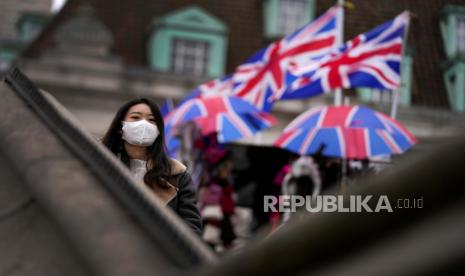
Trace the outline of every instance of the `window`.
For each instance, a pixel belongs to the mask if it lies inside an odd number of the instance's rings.
[[[206,75],[207,71],[209,48],[209,44],[206,42],[191,40],[175,38],[173,42],[174,48],[172,54],[172,68],[173,72],[177,73],[186,74],[192,74],[197,76],[201,76]]]
[[[313,20],[315,7],[315,0],[264,0],[264,23],[265,37],[271,40],[273,40],[289,34],[295,31],[304,25]]]
[[[304,0],[279,0],[278,21],[278,31],[282,34],[286,35],[290,34],[295,31],[300,27],[307,23],[307,2]]]
[[[449,103],[452,110],[458,112],[465,112],[465,62],[461,61],[453,61],[448,64],[443,73],[443,77],[448,95]]]
[[[442,9],[439,23],[444,46],[444,50],[446,55],[446,60],[444,60],[443,73],[443,78],[450,106],[453,111],[460,112],[465,112],[465,6],[451,5],[447,5]]]
[[[37,13],[25,12],[27,13],[22,14],[16,24],[17,29],[23,42],[29,42],[33,40],[38,36],[49,20],[49,16]]]
[[[465,56],[465,17],[461,17],[457,18],[457,51],[459,55]]]
[[[215,78],[223,75],[225,70],[227,42],[227,26],[217,18],[201,9],[195,6],[191,6],[179,11],[175,11],[159,18],[157,18],[152,22],[150,36],[148,42],[148,62],[151,68],[158,71],[171,72],[175,74],[183,75],[202,76],[206,78]]]
[[[448,59],[452,59],[465,56],[465,6],[447,5],[442,10],[439,24],[444,45],[444,49]]]

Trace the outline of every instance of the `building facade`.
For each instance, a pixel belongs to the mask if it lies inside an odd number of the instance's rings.
[[[7,70],[11,63],[27,46],[31,41],[35,39],[52,16],[51,8],[52,6],[52,0],[3,0],[0,4],[0,72]]]
[[[337,1],[299,0],[240,0],[236,1],[184,0],[163,1],[125,0],[108,2],[103,0],[69,0],[62,10],[50,20],[42,32],[23,53],[17,64],[42,88],[55,96],[80,119],[84,126],[96,136],[101,136],[117,108],[122,102],[135,97],[150,97],[161,103],[166,99],[180,100],[192,89],[208,80],[230,73],[256,51],[316,17]],[[465,0],[447,1],[443,0],[373,1],[354,0],[346,4],[344,34],[346,41],[392,18],[406,9],[413,13],[402,69],[403,84],[400,93],[400,104],[397,118],[421,139],[426,140],[452,135],[461,130],[465,105]],[[271,144],[288,122],[310,107],[333,102],[332,95],[303,100],[278,102],[272,112],[280,120],[277,125],[250,142]],[[388,113],[391,102],[391,92],[358,89],[344,92],[352,104],[362,103]]]

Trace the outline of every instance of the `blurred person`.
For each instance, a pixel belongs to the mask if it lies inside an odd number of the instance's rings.
[[[287,175],[291,172],[291,161],[289,161],[289,163],[284,165],[276,175],[273,180],[272,191],[272,195],[278,197],[282,192],[281,193],[283,183],[286,176]],[[273,231],[279,227],[282,220],[281,215],[277,210],[276,212],[272,211],[269,217],[271,225],[271,230]]]
[[[321,183],[321,191],[324,192],[330,191],[332,187],[339,183],[342,179],[342,159],[330,157],[325,156],[323,153],[326,147],[326,144],[322,144],[317,150],[313,157],[314,162],[317,164],[320,173]]]
[[[311,196],[312,200],[315,200],[317,195],[319,195],[321,191],[321,180],[319,172],[318,167],[311,157],[306,156],[302,156],[293,162],[290,169],[290,172],[284,177],[281,191],[282,195],[290,196],[294,196],[296,195],[305,197],[307,196]],[[291,212],[284,212],[282,220],[283,223],[289,220],[291,216]]]
[[[199,203],[204,226],[203,239],[216,250],[229,249],[233,247],[233,241],[237,238],[231,218],[235,213],[236,202],[235,204],[234,187],[231,178],[231,173],[233,166],[233,161],[228,151],[214,146],[205,151],[210,170],[210,176],[205,188],[200,197]]]
[[[163,117],[156,103],[148,99],[143,98],[129,101],[120,107],[101,142],[122,161],[130,170],[139,185],[146,185],[166,205],[173,209],[193,231],[200,235],[201,231],[201,221],[199,211],[196,204],[196,194],[191,177],[182,163],[169,157],[166,152]]]
[[[362,159],[360,160],[352,160],[348,161],[348,166],[347,173],[348,177],[354,180],[358,178],[367,176],[371,173],[370,164],[370,160],[368,159]]]
[[[342,159],[336,158],[324,157],[322,165],[324,165],[320,168],[322,179],[322,190],[325,191],[331,190],[331,188],[335,187],[341,180],[343,176],[342,173],[342,168],[343,164]]]

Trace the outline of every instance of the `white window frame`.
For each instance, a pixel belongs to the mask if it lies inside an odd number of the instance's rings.
[[[458,16],[457,19],[457,31],[456,35],[457,35],[456,39],[457,47],[457,53],[463,56],[465,56],[465,16]]]
[[[183,38],[174,38],[172,44],[173,42],[172,61],[172,68],[173,72],[181,74],[189,74],[198,76],[202,76],[207,75],[209,58],[209,52],[211,48],[208,42],[204,41],[200,41]]]
[[[299,28],[306,24],[306,16],[308,12],[308,2],[305,0],[279,0],[278,5],[278,31],[284,35],[288,35],[295,31]]]

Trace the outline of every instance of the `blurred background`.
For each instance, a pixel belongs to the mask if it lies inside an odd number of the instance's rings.
[[[161,103],[167,99],[180,100],[199,84],[233,71],[239,65],[261,48],[302,26],[327,10],[335,1],[296,0],[230,1],[115,1],[55,0],[2,0],[0,14],[0,69],[4,72],[15,62],[40,87],[52,94],[74,114],[92,134],[98,137],[102,135],[116,109],[122,102],[135,97],[150,97]],[[394,17],[406,9],[413,13],[403,65],[402,87],[398,117],[422,142],[416,149],[438,141],[441,137],[453,135],[460,126],[465,109],[464,96],[465,12],[465,1],[430,0],[426,1],[355,1],[345,15],[344,39],[350,39]],[[271,144],[283,128],[290,120],[310,107],[332,102],[332,95],[305,100],[278,102],[273,111],[280,121],[275,127],[261,134],[260,144]],[[352,104],[359,103],[371,105],[378,110],[389,111],[391,96],[387,93],[360,89],[346,92]],[[197,49],[191,53],[186,54],[186,49]],[[180,59],[190,60],[183,63]]]
[[[207,0],[176,0],[164,1],[142,0],[0,0],[0,76],[16,65],[39,87],[52,95],[69,110],[96,139],[101,138],[119,106],[130,99],[141,97],[151,98],[162,105],[167,99],[177,103],[199,85],[232,72],[252,54],[316,18],[334,5],[336,1],[318,0],[243,0],[229,1]],[[402,64],[402,82],[396,119],[405,125],[420,142],[400,158],[427,150],[462,132],[465,122],[465,0],[413,0],[403,1],[381,0],[374,1],[351,0],[346,8],[344,23],[344,39],[348,40],[394,17],[407,9],[412,16]],[[248,233],[270,223],[269,215],[260,211],[262,194],[271,194],[277,188],[272,184],[280,169],[297,156],[271,146],[287,124],[298,115],[312,107],[332,104],[334,95],[329,94],[305,100],[277,102],[271,113],[278,119],[278,124],[254,137],[228,145],[225,151],[210,153],[222,156],[232,156],[232,166],[235,204],[244,208],[237,233]],[[351,104],[362,104],[387,113],[391,107],[392,95],[375,89],[348,89],[344,93],[345,101]],[[372,169],[378,171],[397,162],[397,158],[375,161]],[[248,229],[239,229],[244,224],[250,225]]]

